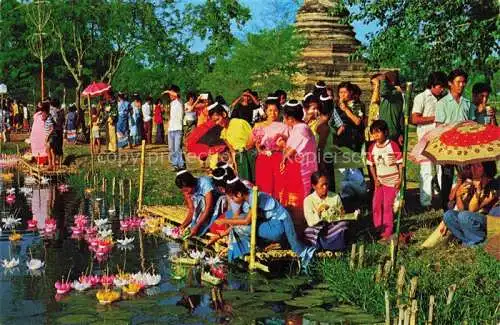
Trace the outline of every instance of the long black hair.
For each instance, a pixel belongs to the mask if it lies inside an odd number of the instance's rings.
[[[285,117],[291,117],[298,121],[302,121],[304,116],[303,107],[301,103],[296,100],[290,100],[285,104],[284,109],[284,113]]]
[[[178,172],[175,181],[176,186],[181,189],[184,188],[194,188],[197,184],[197,178],[192,175],[189,171],[188,171],[183,170]]]
[[[227,185],[226,188],[226,194],[231,195],[238,195],[236,194],[246,195],[250,192],[247,186],[240,180],[239,179],[235,181],[230,182],[236,178],[232,178],[234,179],[228,179]]]

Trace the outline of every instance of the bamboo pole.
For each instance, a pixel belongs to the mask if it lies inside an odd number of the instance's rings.
[[[427,323],[428,325],[432,325],[433,319],[433,315],[435,300],[435,296],[433,295],[432,294],[429,298],[429,303],[428,316]]]
[[[410,321],[411,310],[409,307],[405,309],[404,316],[404,320],[403,324],[405,325],[409,325]]]
[[[402,305],[400,305],[398,309],[399,309],[398,318],[398,325],[403,325],[404,319],[404,313],[405,307]]]
[[[115,195],[116,181],[116,177],[113,177],[112,182],[112,193],[113,199]]]
[[[257,215],[258,193],[258,189],[255,185],[252,190],[252,196],[251,219],[251,230],[250,251],[249,272],[253,272],[255,268],[256,245],[257,220]]]
[[[397,213],[395,234],[396,242],[395,244],[393,265],[396,265],[397,252],[399,244],[400,225],[400,221],[402,216],[405,204],[405,196],[407,183],[406,176],[406,169],[408,154],[408,145],[409,141],[408,137],[409,131],[409,119],[411,107],[411,102],[412,90],[413,86],[411,82],[406,83],[405,99],[404,104],[405,104],[404,111],[404,131],[403,156],[402,177],[400,189],[399,194],[401,198],[401,203],[398,209]]]
[[[355,242],[352,246],[351,250],[351,254],[349,264],[351,270],[355,268],[355,264],[356,250],[356,246]]]
[[[405,275],[406,271],[405,266],[402,265],[398,273],[397,284],[397,305],[399,306],[401,302],[400,301],[401,297],[403,293],[403,289],[405,282]]]
[[[379,263],[377,267],[377,269],[375,275],[375,282],[378,283],[381,281],[383,271],[382,267],[383,266]]]
[[[93,176],[94,174],[94,152],[92,146],[93,146],[93,142],[92,125],[91,106],[91,104],[90,95],[87,96],[88,102],[88,107],[89,123],[90,137],[90,141],[91,161],[91,172]],[[94,186],[97,184],[93,184]]]
[[[457,287],[456,284],[453,284],[449,286],[448,290],[449,290],[447,298],[447,300],[446,304],[449,305],[451,304],[453,297]]]
[[[384,294],[385,306],[385,325],[391,325],[390,309],[390,305],[389,294],[387,290],[386,290]]]
[[[408,297],[409,295],[409,299],[414,299],[416,294],[417,287],[418,281],[418,277],[416,276],[410,280],[410,285],[409,292]]]
[[[416,325],[417,320],[418,304],[417,300],[415,299],[413,299],[411,303],[411,310],[410,321],[410,325]]]
[[[142,210],[143,198],[143,189],[144,183],[145,163],[145,151],[146,141],[142,139],[141,153],[140,170],[139,181],[139,185],[138,206],[138,210]]]

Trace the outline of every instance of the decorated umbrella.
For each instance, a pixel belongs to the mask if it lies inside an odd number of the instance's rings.
[[[437,127],[425,133],[421,139],[417,143],[413,148],[409,154],[409,157],[414,163],[419,164],[431,161],[427,157],[423,155],[423,152],[427,146],[429,142],[438,137],[443,133],[447,131],[459,123],[451,123],[453,124],[448,124]]]
[[[94,82],[87,87],[85,89],[82,93],[83,96],[89,97],[93,97],[102,95],[106,93],[111,89],[111,85],[101,82]]]
[[[224,141],[220,138],[222,127],[219,126],[210,121],[209,121],[195,128],[186,138],[186,148],[187,152],[194,154],[201,159],[206,159],[209,155],[222,152],[226,149],[226,145]]]
[[[467,121],[458,123],[430,141],[429,142],[422,153],[426,157],[437,164],[463,165],[487,161],[492,161],[500,159],[500,127],[490,124],[484,125],[471,121]]]

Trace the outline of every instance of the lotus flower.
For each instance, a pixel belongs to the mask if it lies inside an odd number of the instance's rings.
[[[76,290],[81,292],[86,290],[90,288],[92,286],[89,283],[85,282],[80,282],[75,280],[72,284],[72,288]]]
[[[111,286],[113,285],[114,281],[114,277],[113,275],[107,276],[108,275],[103,275],[101,278],[101,284],[106,287]]]
[[[21,187],[20,190],[20,192],[26,196],[28,196],[32,195],[33,191],[33,189],[28,187]]]
[[[161,275],[157,274],[154,274],[146,273],[144,277],[144,279],[143,284],[144,282],[146,286],[155,286],[159,284],[161,280]]]
[[[87,276],[84,275],[80,276],[79,280],[81,283],[85,283],[88,284],[93,287],[93,286],[97,286],[100,282],[100,277],[96,275],[91,275]]]
[[[92,236],[96,234],[97,234],[97,227],[90,227],[86,228],[86,234],[90,236]]]
[[[9,241],[13,242],[17,242],[17,241],[21,240],[22,236],[21,234],[15,232],[10,235],[9,236]]]
[[[106,230],[102,230],[98,232],[100,237],[103,238],[107,238],[112,237],[113,231],[110,229]]]
[[[114,278],[113,283],[116,287],[122,287],[128,284],[129,282],[129,280],[128,279],[123,277],[118,277],[118,276]]]
[[[192,259],[199,260],[203,259],[205,257],[205,253],[204,251],[200,251],[192,250],[189,254]]]
[[[50,234],[55,232],[57,228],[56,227],[56,220],[53,218],[49,218],[45,220],[45,229],[44,227],[45,232]]]
[[[58,191],[61,193],[65,193],[69,191],[69,186],[66,184],[60,184],[58,187]]]
[[[6,193],[9,195],[15,195],[15,188],[10,188],[6,190]]]
[[[40,181],[40,184],[43,185],[48,185],[50,181],[50,178],[46,177],[42,177]]]
[[[75,215],[74,218],[74,224],[80,227],[85,227],[87,225],[88,221],[86,216],[84,215]]]
[[[76,236],[78,236],[84,234],[85,230],[85,228],[78,226],[71,226],[72,234]]]
[[[67,281],[61,280],[62,281],[57,281],[55,284],[55,286],[57,294],[63,295],[69,292],[72,288],[71,283]]]
[[[222,280],[224,280],[226,277],[225,271],[223,267],[216,267],[212,266],[210,269],[211,274],[216,277]]]
[[[97,219],[94,221],[96,226],[99,228],[101,228],[106,225],[107,225],[108,221],[108,219],[107,218],[103,218],[101,219]]]
[[[96,237],[89,237],[87,240],[89,244],[89,249],[93,250],[98,248],[99,243],[99,239]]]
[[[5,227],[9,229],[13,229],[14,228],[19,224],[20,224],[21,220],[20,218],[8,217],[6,218],[2,218],[2,222],[3,222]]]
[[[214,266],[221,263],[222,262],[218,256],[214,256],[216,257],[206,257],[205,260],[206,264],[211,265],[209,266]]]
[[[6,203],[10,205],[14,204],[16,199],[16,198],[15,194],[10,194],[6,196]]]
[[[28,268],[28,269],[32,271],[37,270],[43,267],[45,263],[38,259],[32,259],[26,263]]]
[[[37,220],[35,219],[31,219],[27,221],[28,225],[28,230],[33,231],[35,231],[37,228]]]
[[[124,232],[126,232],[132,230],[133,226],[134,225],[131,225],[129,221],[131,219],[127,219],[125,220],[120,220],[120,230]]]
[[[134,241],[135,237],[126,237],[126,236],[122,239],[118,239],[117,241],[120,245],[125,246],[129,245],[130,244]]]
[[[110,304],[116,301],[120,298],[120,292],[116,291],[108,290],[100,290],[96,293],[96,297],[101,305],[105,305]]]
[[[137,294],[143,287],[140,283],[136,282],[130,282],[129,284],[122,287],[122,290],[129,295],[131,295],[132,296]]]
[[[2,262],[2,266],[6,269],[11,269],[19,265],[19,259],[13,258],[10,260],[4,259]]]

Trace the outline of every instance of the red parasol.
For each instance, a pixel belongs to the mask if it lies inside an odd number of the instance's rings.
[[[87,87],[85,89],[82,93],[83,96],[88,96],[93,97],[102,95],[106,93],[111,89],[111,85],[101,82],[94,82]]]
[[[429,142],[422,154],[436,163],[441,164],[463,165],[486,161],[491,161],[500,159],[500,127],[490,124],[484,125],[471,121],[466,121],[457,124]]]
[[[222,129],[220,126],[216,125],[211,121],[209,121],[195,128],[186,138],[186,148],[187,152],[194,154],[201,159],[206,159],[209,155],[222,152],[227,148],[225,143],[220,137]]]

